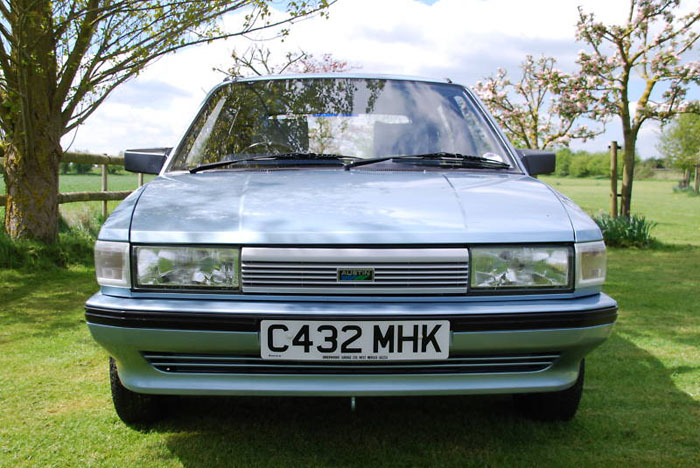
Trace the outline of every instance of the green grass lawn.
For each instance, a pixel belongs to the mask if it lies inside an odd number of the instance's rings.
[[[651,179],[635,181],[633,185],[632,208],[632,213],[644,215],[648,219],[657,223],[656,227],[652,230],[652,234],[665,243],[700,245],[700,197],[690,195],[686,193],[674,193],[673,188],[678,182],[674,180],[664,180]],[[561,178],[546,176],[540,179],[571,198],[586,211],[591,214],[602,212],[608,212],[610,204],[610,181],[605,179],[577,178]]]
[[[110,401],[106,353],[93,342],[84,323],[82,306],[86,298],[97,289],[92,268],[81,266],[38,272],[0,270],[0,466],[162,466],[166,467],[261,466],[534,466],[700,466],[700,244],[700,198],[671,193],[672,182],[642,181],[635,185],[635,210],[660,223],[654,234],[667,245],[653,250],[611,250],[606,291],[620,302],[620,316],[612,337],[588,357],[584,396],[577,417],[570,423],[552,424],[529,421],[515,414],[508,396],[404,398],[358,398],[358,412],[350,413],[348,398],[181,398],[172,403],[172,416],[146,431],[128,427],[117,418]],[[607,207],[606,181],[547,178],[550,183],[592,212]]]

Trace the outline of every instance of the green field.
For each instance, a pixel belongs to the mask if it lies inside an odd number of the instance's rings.
[[[635,181],[633,185],[632,213],[642,215],[658,224],[652,233],[664,243],[681,244],[691,244],[700,247],[700,197],[690,195],[686,193],[673,193],[673,187],[677,185],[677,180],[665,180],[650,179]],[[540,179],[571,198],[586,211],[591,214],[609,211],[610,199],[610,181],[603,179],[577,178],[561,178],[545,176]]]
[[[672,193],[672,181],[641,181],[635,184],[634,210],[660,223],[654,233],[664,245],[652,250],[610,250],[606,291],[620,302],[620,316],[612,338],[589,356],[584,396],[577,417],[570,423],[553,424],[529,421],[516,414],[507,396],[404,398],[358,398],[358,411],[351,414],[347,398],[181,398],[172,403],[172,416],[149,429],[130,428],[119,421],[110,404],[106,354],[91,340],[84,322],[82,304],[96,289],[92,268],[78,265],[62,270],[34,272],[0,269],[0,426],[0,466],[162,466],[166,467],[263,466],[398,466],[655,466],[700,467],[700,307],[698,303],[700,283],[700,198]],[[607,208],[606,182],[597,180],[547,178],[548,182],[593,213]]]

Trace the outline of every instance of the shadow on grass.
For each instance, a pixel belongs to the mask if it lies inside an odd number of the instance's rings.
[[[608,272],[608,280],[604,289],[619,302],[620,310],[618,330],[623,331],[625,335],[642,339],[651,335],[686,346],[695,347],[700,343],[700,334],[698,330],[699,316],[693,312],[695,304],[692,298],[697,296],[698,281],[697,266],[700,262],[700,248],[688,246],[665,246],[661,249],[645,251],[634,249],[627,250],[613,249],[610,253]]]
[[[671,372],[652,356],[621,337],[615,336],[588,360],[587,381],[581,408],[575,420],[569,423],[536,423],[516,414],[509,396],[357,398],[357,412],[350,412],[349,398],[183,398],[178,400],[170,418],[156,427],[156,431],[166,434],[168,450],[186,467],[239,466],[384,466],[547,465],[579,465],[589,463],[656,464],[688,464],[696,454],[698,435],[697,418],[700,414],[698,403],[676,388],[670,377]]]
[[[0,285],[9,289],[3,296],[3,303],[0,309],[0,323],[5,330],[16,326],[16,330],[9,334],[0,334],[0,342],[9,342],[29,337],[50,336],[61,330],[84,326],[82,307],[84,300],[98,288],[92,281],[93,273],[90,269],[74,270],[55,269],[57,270],[38,273],[29,273],[17,271],[6,271],[0,278]]]

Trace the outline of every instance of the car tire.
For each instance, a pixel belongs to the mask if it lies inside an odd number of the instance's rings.
[[[159,395],[141,394],[132,391],[123,386],[119,377],[115,360],[110,356],[109,363],[109,368],[112,400],[117,414],[122,421],[127,424],[145,424],[154,422],[162,418],[165,414],[165,396]]]
[[[573,419],[578,409],[582,394],[585,372],[585,361],[581,360],[578,378],[572,387],[561,391],[540,393],[522,394],[518,394],[514,395],[515,404],[518,409],[529,418],[544,421],[568,421]]]

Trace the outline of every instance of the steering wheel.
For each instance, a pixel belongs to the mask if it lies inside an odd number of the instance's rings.
[[[283,152],[294,152],[293,148],[287,144],[275,142],[262,141],[258,142],[255,142],[249,145],[238,153],[245,153],[252,149],[257,147],[262,146],[266,147],[268,152],[271,152],[271,148],[277,147],[279,149],[283,149]]]

